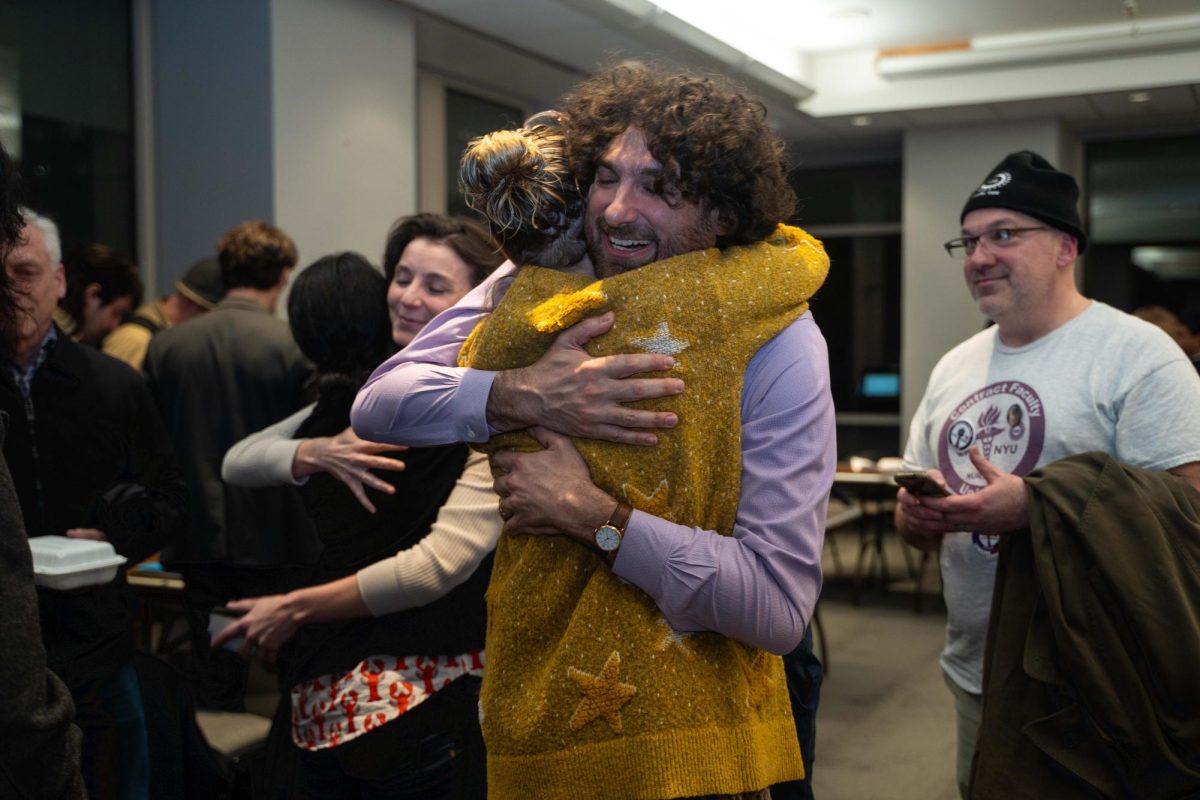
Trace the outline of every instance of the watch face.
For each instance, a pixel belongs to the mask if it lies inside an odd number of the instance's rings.
[[[606,524],[597,529],[595,533],[595,541],[597,546],[604,552],[613,552],[621,545],[621,532],[614,527]]]

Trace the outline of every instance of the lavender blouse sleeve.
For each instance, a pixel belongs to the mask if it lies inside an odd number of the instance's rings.
[[[488,311],[501,297],[515,271],[511,262],[507,262],[453,306],[432,319],[409,345],[378,367],[358,394],[351,412],[351,422],[356,434],[367,440],[417,446],[429,446],[459,442],[483,442],[492,435],[486,421],[486,405],[495,373],[455,366],[461,345]]]

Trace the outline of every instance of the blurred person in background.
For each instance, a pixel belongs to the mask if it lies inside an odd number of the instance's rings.
[[[136,265],[124,255],[103,244],[92,244],[67,255],[63,262],[66,278],[66,291],[54,320],[61,329],[78,342],[96,347],[129,316],[133,309],[140,305],[143,294],[143,286]]]
[[[169,295],[142,306],[135,311],[128,321],[120,325],[103,341],[102,350],[140,370],[151,338],[160,331],[186,321],[213,309],[224,295],[224,287],[219,264],[215,258],[205,258],[194,263],[175,284],[175,291]]]
[[[247,667],[234,653],[209,648],[210,612],[233,597],[288,590],[304,583],[321,548],[299,496],[292,487],[248,489],[223,483],[219,467],[226,450],[241,438],[295,412],[314,399],[313,368],[296,345],[286,323],[272,315],[298,257],[295,244],[284,231],[263,221],[243,222],[223,236],[217,248],[226,294],[214,310],[157,333],[151,340],[142,366],[179,456],[189,491],[188,528],[163,548],[162,564],[182,574],[185,583],[184,604],[191,635],[192,685],[200,709],[243,711]]]
[[[15,345],[0,378],[0,409],[9,416],[3,450],[15,484],[26,531],[30,537],[52,535],[108,542],[132,564],[141,561],[178,533],[184,506],[184,489],[163,427],[143,378],[128,366],[66,336],[52,321],[66,286],[62,265],[57,261],[58,232],[52,221],[26,210],[20,244],[9,251],[4,263],[20,308]],[[50,667],[69,686],[76,709],[76,722],[83,732],[82,769],[88,793],[95,798],[141,798],[148,792],[148,745],[140,687],[134,667],[131,605],[123,569],[107,583],[69,591],[38,587],[41,629]]]
[[[85,794],[80,769],[80,730],[72,724],[74,707],[65,684],[47,668],[46,650],[42,642],[30,552],[19,503],[6,460],[0,450],[0,609],[0,647],[5,655],[0,660],[0,685],[5,686],[5,700],[0,706],[0,797],[84,798]],[[23,221],[18,209],[16,168],[0,143],[0,264],[11,248],[19,244]],[[13,355],[17,340],[19,310],[6,269],[0,269],[0,358],[7,362]],[[9,416],[0,412],[0,448],[5,439]]]

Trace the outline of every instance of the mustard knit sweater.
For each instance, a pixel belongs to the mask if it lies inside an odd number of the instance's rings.
[[[751,791],[804,775],[780,658],[715,633],[673,631],[649,595],[616,577],[597,553],[563,536],[525,536],[500,539],[488,594],[487,664],[481,698],[483,728],[488,750],[489,796],[500,800],[538,798],[670,798]],[[613,329],[587,346],[597,356],[641,350],[672,354],[687,388],[681,396],[645,402],[645,407],[677,411],[681,424],[659,434],[659,445],[650,448],[576,439],[596,485],[647,513],[728,536],[732,532],[739,500],[741,460],[740,405],[744,369],[756,351],[802,314],[829,270],[822,244],[799,229],[782,226],[767,241],[744,247],[700,251],[660,261],[602,281],[536,268],[523,269],[497,308],[465,344],[460,362],[481,369],[504,369],[533,364],[560,331],[582,318],[611,308],[617,312]],[[488,449],[538,447],[526,434],[494,437]]]

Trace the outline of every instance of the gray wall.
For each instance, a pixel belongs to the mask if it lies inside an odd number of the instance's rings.
[[[330,252],[355,249],[377,260],[389,225],[396,217],[416,210],[416,57],[411,13],[391,0],[214,0],[202,3],[154,2],[150,11],[153,143],[149,157],[154,199],[152,217],[142,222],[154,226],[157,282],[165,291],[193,260],[213,252],[215,242],[226,230],[247,219],[263,219],[284,228],[297,242],[302,265]]]
[[[414,34],[410,13],[391,0],[272,0],[272,39],[274,199],[275,222],[295,238],[303,265],[331,252],[357,250],[374,262],[380,258],[388,226],[400,215],[416,212],[417,161],[416,64]]]
[[[1036,150],[1061,169],[1072,169],[1074,153],[1065,153],[1066,139],[1055,120],[982,125],[909,129],[904,141],[903,216],[902,366],[901,449],[907,437],[908,424],[920,400],[932,368],[944,353],[982,328],[986,320],[979,314],[965,286],[961,261],[948,258],[941,243],[958,235],[961,209],[968,196],[1007,153],[1023,149]]]
[[[153,79],[154,163],[152,168],[157,241],[155,262],[159,287],[168,287],[196,259],[213,254],[215,242],[224,231],[246,219],[274,219],[270,26],[270,0],[208,0],[202,3],[154,2],[151,16]]]

